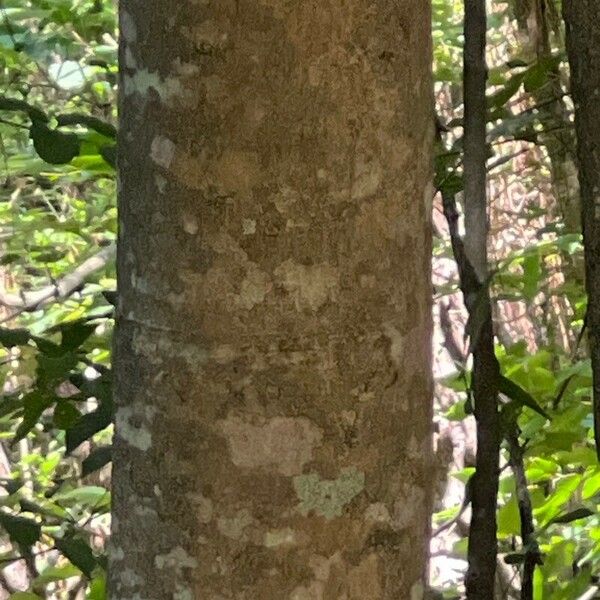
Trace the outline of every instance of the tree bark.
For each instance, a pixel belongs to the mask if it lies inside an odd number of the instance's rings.
[[[585,273],[588,301],[586,322],[592,362],[595,436],[597,453],[600,458],[600,105],[598,101],[600,94],[600,25],[598,19],[600,0],[563,0],[563,11],[566,27],[567,50],[571,72],[571,91],[574,103],[580,190],[581,194],[583,239],[585,250]]]
[[[116,417],[109,589],[112,600],[274,599],[418,599],[423,597],[431,498],[430,250],[431,152],[433,128],[429,5],[423,0],[259,0],[191,0],[187,2],[122,0],[119,160],[120,234],[118,248],[119,301],[115,350]]]
[[[464,33],[465,38],[463,76],[464,96],[464,148],[463,165],[465,234],[464,243],[458,238],[455,221],[451,231],[454,254],[459,267],[460,283],[467,309],[473,323],[477,323],[469,333],[473,357],[472,386],[477,433],[476,470],[471,483],[471,519],[469,531],[468,566],[465,583],[468,600],[486,600],[494,596],[497,556],[497,539],[496,516],[499,470],[499,456],[501,439],[497,406],[499,367],[495,354],[493,326],[487,276],[487,242],[488,228],[487,201],[486,84],[487,80],[486,49],[487,18],[485,0],[467,0],[465,4]]]

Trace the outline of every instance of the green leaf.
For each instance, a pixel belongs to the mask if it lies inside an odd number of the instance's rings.
[[[42,600],[42,598],[36,594],[31,592],[14,592],[9,598],[9,600]]]
[[[512,69],[514,68],[527,67],[528,63],[524,60],[519,58],[515,58],[510,60],[506,63],[508,67]]]
[[[42,516],[58,518],[62,520],[70,520],[71,518],[68,512],[63,508],[54,503],[47,500],[41,500],[40,503],[34,502],[25,498],[21,498],[19,502],[22,511],[29,512]]]
[[[116,168],[117,156],[117,149],[116,145],[107,145],[101,147],[99,151],[102,157],[111,167]]]
[[[50,566],[43,570],[39,576],[35,578],[32,584],[32,587],[46,585],[53,582],[60,581],[74,577],[80,577],[82,573],[77,567],[72,564],[66,564],[62,566]]]
[[[16,431],[13,439],[11,445],[15,444],[26,436],[38,422],[43,412],[52,405],[55,400],[54,396],[49,396],[38,389],[35,389],[23,398],[24,407],[23,418]]]
[[[36,371],[39,386],[49,388],[67,379],[71,371],[77,366],[78,358],[75,353],[66,351],[64,348],[60,347],[61,354],[57,356],[52,356],[44,354],[38,355],[37,359],[38,365]]]
[[[555,490],[550,495],[542,505],[534,509],[534,515],[539,522],[546,525],[553,519],[561,514],[561,510],[571,499],[578,489],[582,479],[582,476],[578,474],[570,474],[563,477],[556,482]]]
[[[465,401],[460,401],[454,402],[445,414],[445,417],[450,421],[460,421],[465,419],[468,415],[465,409]]]
[[[61,342],[61,348],[70,351],[77,349],[92,335],[96,328],[96,325],[91,325],[83,321],[78,321],[60,325],[59,329],[60,329],[62,337]]]
[[[31,336],[28,330],[21,328],[15,329],[11,329],[3,327],[0,327],[0,344],[7,348],[27,344]]]
[[[50,129],[47,125],[39,121],[33,121],[30,131],[30,136],[33,141],[35,149],[39,156],[46,162],[52,164],[64,164],[68,163],[79,154],[80,148],[80,143],[78,138],[75,134],[65,133],[55,130]]]
[[[537,254],[530,254],[525,257],[523,262],[524,280],[524,284],[523,293],[526,299],[532,300],[539,290],[539,282],[542,275],[540,256]]]
[[[521,553],[512,553],[504,556],[504,560],[505,564],[512,565],[522,564],[524,561],[525,555]]]
[[[62,399],[57,402],[53,416],[53,422],[58,429],[68,429],[74,425],[81,417],[81,413],[77,409],[71,402],[65,399]]]
[[[556,56],[546,57],[540,60],[527,69],[524,73],[524,88],[526,92],[530,93],[543,87],[548,81],[551,73],[559,64],[561,59],[560,55],[554,55]]]
[[[11,252],[13,253],[8,253],[4,254],[0,260],[0,265],[6,265],[11,264],[17,261],[21,258],[21,255],[18,253]]]
[[[516,74],[509,78],[505,85],[498,91],[487,98],[487,104],[489,109],[498,108],[503,107],[518,91],[522,84],[525,77],[525,72]]]
[[[110,492],[105,488],[98,486],[82,486],[55,495],[54,500],[58,503],[68,505],[82,505],[93,510],[102,510],[108,508],[110,501]]]
[[[34,520],[0,511],[0,525],[6,532],[11,540],[15,543],[28,547],[30,547],[39,541],[41,534],[41,525]]]
[[[82,443],[90,438],[95,434],[109,426],[112,422],[112,402],[108,401],[104,401],[97,409],[89,413],[85,414],[70,428],[66,431],[66,447],[67,453],[70,453]]]
[[[116,290],[104,290],[102,293],[103,297],[105,298],[108,303],[115,307],[117,306],[117,300],[118,296]]]
[[[96,471],[102,468],[110,462],[112,458],[112,446],[103,446],[92,451],[82,464],[82,477],[85,477],[91,473]]]
[[[596,514],[596,512],[586,507],[580,507],[551,519],[548,523],[548,525],[557,524],[565,524],[570,523],[577,520],[587,518]]]
[[[497,520],[498,535],[501,537],[519,535],[520,531],[520,518],[518,504],[514,495],[512,495],[509,501],[498,509]]]
[[[8,98],[0,95],[0,110],[24,112],[29,116],[32,121],[48,122],[48,116],[41,110],[24,101],[12,98]]]
[[[92,573],[97,565],[97,561],[89,545],[81,538],[72,534],[65,537],[54,539],[55,546],[65,557],[87,577],[91,578]]]
[[[87,600],[106,600],[107,596],[106,587],[106,573],[102,570],[98,569],[95,573],[94,577],[91,582],[89,591],[87,596]]]
[[[525,406],[533,410],[550,421],[549,415],[543,410],[532,396],[518,384],[502,375],[500,375],[498,382],[498,390],[521,406]]]
[[[117,135],[117,130],[113,125],[98,118],[90,115],[75,113],[69,114],[61,114],[56,117],[58,126],[62,126],[81,125],[89,129],[91,129],[109,138],[115,139]]]
[[[585,479],[582,490],[582,499],[587,500],[596,495],[600,490],[600,471],[596,471],[590,476]]]

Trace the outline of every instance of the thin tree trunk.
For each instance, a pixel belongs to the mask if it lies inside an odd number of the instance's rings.
[[[487,25],[486,0],[466,0],[465,5],[464,30],[465,43],[464,48],[464,89],[463,93],[464,103],[464,152],[463,167],[465,210],[465,237],[464,241],[467,258],[474,269],[480,282],[485,281],[487,274],[487,234],[488,228],[486,190],[487,173],[486,168],[486,92],[487,70],[485,54]]]
[[[571,71],[571,91],[574,102],[580,189],[581,193],[583,238],[585,249],[585,265],[588,302],[586,322],[587,324],[593,374],[594,415],[596,450],[600,459],[600,102],[600,25],[598,18],[600,11],[600,0],[563,0],[563,12],[566,25],[567,50]]]
[[[418,599],[423,596],[431,501],[430,230],[432,115],[429,5],[423,0],[306,0],[147,1],[121,0],[119,304],[115,351],[116,417],[113,482],[114,519],[109,581],[111,599],[176,600]]]
[[[466,581],[467,599],[472,600],[488,600],[494,596],[497,548],[496,517],[500,436],[497,403],[499,366],[495,356],[493,328],[487,278],[487,212],[486,159],[487,155],[486,132],[486,0],[466,0],[464,31],[464,154],[463,167],[465,210],[464,258],[459,259],[461,252],[457,252],[458,236],[453,242],[455,256],[459,265],[462,289],[473,327],[470,333],[473,353],[473,367],[472,384],[477,432],[476,470],[471,487],[472,516],[469,533],[468,566]]]

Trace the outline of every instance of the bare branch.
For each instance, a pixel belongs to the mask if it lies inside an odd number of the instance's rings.
[[[17,313],[32,311],[51,300],[62,300],[68,297],[81,286],[89,275],[105,267],[115,254],[116,247],[114,243],[103,248],[96,254],[86,260],[72,271],[56,281],[37,290],[12,294],[0,290],[0,304],[10,308],[16,309]]]

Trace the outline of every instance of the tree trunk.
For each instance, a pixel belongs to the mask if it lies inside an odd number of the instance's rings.
[[[586,288],[588,297],[587,324],[593,374],[594,413],[596,451],[600,458],[600,102],[600,24],[597,19],[600,12],[600,0],[563,0],[563,11],[566,27],[567,50],[571,71],[571,91],[574,102],[580,189],[581,193],[583,238],[585,249]]]
[[[116,422],[114,447],[113,528],[109,585],[111,598],[152,600],[237,599],[419,599],[423,595],[429,525],[431,472],[430,261],[431,144],[433,132],[429,5],[424,0],[259,0],[192,0],[181,5],[170,0],[120,1],[121,32],[119,305],[115,352]]]

